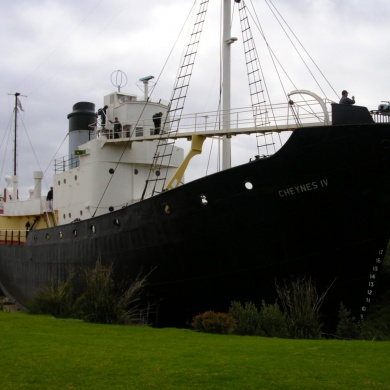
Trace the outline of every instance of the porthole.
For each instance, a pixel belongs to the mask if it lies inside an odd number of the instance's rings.
[[[95,225],[92,225],[90,228],[90,229],[92,233],[96,233],[96,229]]]
[[[200,195],[200,200],[201,204],[205,206],[206,204],[207,206],[208,202],[206,195]]]
[[[384,149],[388,149],[390,146],[390,140],[386,139],[381,141],[381,145]]]
[[[138,173],[138,169],[134,169],[134,174],[137,175]]]
[[[61,239],[63,236],[63,234],[61,230],[58,234],[59,238]]]
[[[115,170],[112,168],[110,168],[109,171],[110,174],[114,174]]]
[[[83,215],[83,211],[81,209],[80,211],[80,215],[82,216]]]
[[[73,236],[76,237],[77,237],[77,230],[75,230],[77,229],[73,230]]]
[[[58,180],[58,186],[62,185],[61,184],[60,180]]]
[[[253,189],[253,184],[250,182],[248,181],[244,183],[246,189],[249,190]]]
[[[76,174],[74,177],[75,182],[76,180],[77,182],[77,178],[78,178]]]
[[[155,174],[157,177],[160,176],[160,172],[158,169],[155,173]]]
[[[163,205],[163,209],[165,214],[170,214],[171,212],[171,208],[169,204],[164,203]]]
[[[114,211],[114,207],[112,206],[110,206],[109,209],[110,212],[113,212]]]
[[[63,180],[64,184],[66,184],[66,178]]]
[[[46,240],[49,240],[50,236],[47,232],[46,236]]]
[[[120,226],[120,223],[119,219],[114,219],[114,225],[118,227]]]
[[[63,214],[63,219],[66,219],[66,214]]]
[[[68,213],[69,218],[71,218],[71,213]]]

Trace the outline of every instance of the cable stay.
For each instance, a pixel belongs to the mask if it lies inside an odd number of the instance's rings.
[[[179,68],[178,73],[162,129],[156,150],[141,199],[142,200],[147,196],[152,196],[162,191],[165,185],[171,160],[175,139],[171,141],[166,136],[173,136],[178,133],[181,116],[183,111],[189,85],[204,23],[207,11],[209,0],[204,0],[200,2],[199,8],[190,38],[190,42],[187,46],[181,65]]]

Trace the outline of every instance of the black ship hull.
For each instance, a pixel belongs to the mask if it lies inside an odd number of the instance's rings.
[[[281,150],[271,157],[257,160],[189,183],[104,216],[43,230],[31,231],[24,246],[0,245],[0,287],[24,307],[38,290],[54,279],[64,279],[70,266],[77,270],[94,265],[98,258],[105,262],[112,262],[118,278],[130,279],[154,269],[148,279],[148,301],[158,304],[158,316],[151,320],[156,326],[184,326],[197,314],[206,310],[227,311],[232,301],[261,303],[262,299],[272,303],[275,298],[275,282],[281,284],[294,278],[311,277],[320,293],[330,287],[323,309],[325,322],[335,323],[340,301],[358,318],[363,317],[373,296],[390,233],[390,127],[387,123],[301,128],[296,130]]]

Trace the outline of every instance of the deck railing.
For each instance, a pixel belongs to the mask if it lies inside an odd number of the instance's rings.
[[[9,245],[20,246],[24,245],[28,235],[29,231],[25,230],[4,229],[0,229],[0,245]]]

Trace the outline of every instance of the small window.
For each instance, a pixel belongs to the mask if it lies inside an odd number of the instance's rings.
[[[170,214],[171,212],[171,208],[169,204],[164,203],[163,205],[163,209],[165,214]]]
[[[142,137],[143,135],[143,127],[138,127],[138,125],[135,129],[136,135],[136,137]]]
[[[248,182],[244,182],[246,183],[244,184],[246,189],[249,190],[253,189],[253,185],[250,181],[246,181]]]

